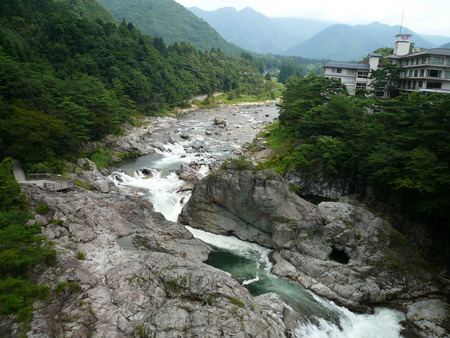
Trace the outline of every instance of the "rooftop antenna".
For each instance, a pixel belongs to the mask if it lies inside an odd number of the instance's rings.
[[[400,34],[402,34],[403,23],[404,17],[405,7],[403,7],[401,22],[399,35]]]

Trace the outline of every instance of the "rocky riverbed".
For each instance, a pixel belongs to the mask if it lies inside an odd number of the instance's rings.
[[[85,191],[77,191],[65,194],[45,192],[28,187],[27,193],[33,205],[45,203],[51,208],[47,214],[39,216],[39,221],[45,224],[43,234],[54,243],[58,253],[58,263],[41,275],[38,282],[51,286],[53,291],[47,300],[37,305],[36,314],[31,324],[30,335],[34,337],[51,337],[55,336],[74,337],[120,337],[141,336],[164,337],[197,336],[212,337],[223,335],[274,337],[286,336],[288,331],[283,322],[285,307],[273,294],[254,298],[229,274],[213,268],[203,263],[209,252],[208,246],[196,239],[182,225],[165,220],[162,215],[153,211],[151,203],[139,198]],[[55,223],[52,219],[62,220]]]
[[[273,256],[274,264],[273,273],[298,281],[305,287],[326,298],[359,312],[371,312],[374,305],[390,306],[405,311],[408,328],[425,336],[444,336],[448,334],[448,306],[446,300],[448,284],[426,268],[415,248],[386,222],[364,209],[347,203],[324,202],[316,206],[302,199],[289,190],[287,183],[278,175],[268,170],[258,170],[252,166],[234,162],[206,177],[196,185],[191,198],[183,209],[179,219],[181,223],[219,234],[233,235],[244,240],[257,243],[276,250]],[[417,311],[425,308],[427,303],[427,311]]]
[[[73,176],[82,187],[68,193],[49,192],[28,186],[23,187],[33,206],[44,203],[49,206],[49,213],[35,215],[35,221],[44,224],[43,234],[53,242],[58,253],[58,263],[38,276],[38,282],[53,287],[46,301],[36,304],[37,309],[28,336],[33,337],[128,337],[132,336],[175,337],[201,336],[280,337],[292,335],[298,316],[273,293],[254,297],[229,274],[203,264],[212,248],[195,238],[179,223],[166,220],[148,200],[123,194],[108,178],[109,170],[100,171],[88,159],[82,159],[72,168]],[[315,292],[358,311],[370,311],[374,305],[388,305],[406,312],[408,332],[426,337],[448,335],[448,306],[446,299],[448,285],[432,275],[419,264],[405,264],[416,257],[413,249],[389,225],[366,210],[345,203],[324,203],[318,206],[306,202],[290,191],[284,180],[275,173],[230,167],[215,172],[196,183],[192,196],[181,216],[182,222],[217,233],[229,234],[273,248],[274,273],[297,281]],[[104,143],[122,152],[153,154],[165,142],[179,142],[190,135],[177,130],[177,118],[158,118],[139,128],[129,127],[124,137],[107,139]],[[210,115],[208,128],[202,126],[204,135],[233,139],[232,130],[244,133],[250,123],[239,124],[239,106],[227,121]],[[185,166],[177,175],[194,183],[200,178]]]

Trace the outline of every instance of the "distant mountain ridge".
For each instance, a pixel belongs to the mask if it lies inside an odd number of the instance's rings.
[[[124,19],[128,22],[132,22],[134,26],[146,34],[156,37],[162,37],[165,42],[169,44],[181,41],[187,42],[193,45],[199,49],[208,51],[214,48],[219,48],[227,54],[240,55],[243,50],[237,46],[228,42],[205,21],[200,19],[184,7],[173,0],[98,0],[112,15],[116,20],[121,21]]]
[[[359,25],[353,26],[342,24],[331,24],[307,19],[293,18],[270,18],[250,8],[245,8],[239,11],[231,7],[222,8],[214,11],[204,11],[195,6],[188,9],[207,22],[214,28],[226,39],[245,49],[260,53],[267,53],[292,56],[299,56],[317,59],[329,59],[339,61],[345,61],[358,60],[364,57],[369,53],[381,47],[393,47],[395,40],[395,35],[400,32],[400,26],[391,26],[377,22],[366,25]],[[402,28],[402,32],[413,34],[412,41],[416,47],[433,48],[450,41],[450,37],[436,36],[421,36],[407,28]]]
[[[306,40],[330,25],[323,22],[305,19],[287,18],[270,18],[248,7],[239,11],[232,7],[221,8],[214,11],[205,11],[197,7],[190,7],[189,10],[197,16],[207,22],[222,36],[227,40],[245,49],[258,53],[269,53],[278,54],[282,51]]]
[[[366,25],[361,25],[353,26],[338,24],[330,26],[308,40],[293,47],[287,50],[284,54],[313,58],[329,59],[339,61],[346,61],[359,60],[364,57],[369,53],[381,47],[394,47],[395,35],[400,32],[400,26],[390,26],[376,22]],[[433,43],[421,37],[408,28],[402,28],[402,33],[413,34],[411,40],[416,47],[429,48],[437,47]]]

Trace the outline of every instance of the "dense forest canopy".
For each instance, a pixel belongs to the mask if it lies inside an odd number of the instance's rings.
[[[264,77],[254,61],[246,58],[226,56],[221,50],[201,51],[182,41],[167,46],[162,39],[144,35],[131,24],[123,21],[118,25],[96,1],[86,0],[80,2],[47,0],[7,0],[0,2],[0,156],[14,156],[28,163],[36,163],[75,154],[82,142],[96,140],[108,134],[119,132],[122,122],[137,114],[152,115],[177,105],[182,106],[193,96],[199,94],[210,94],[217,91],[234,91],[236,95],[245,94],[257,95],[262,99],[269,97]]]
[[[379,198],[395,197],[400,202],[405,211],[412,215],[448,227],[450,200],[447,195],[450,189],[450,95],[433,93],[420,93],[402,94],[388,100],[382,100],[374,96],[369,99],[365,96],[349,96],[344,86],[336,80],[314,75],[303,78],[290,77],[282,98],[279,123],[271,127],[269,140],[281,150],[268,162],[284,174],[291,169],[296,168],[313,176],[321,175],[329,177],[337,176],[349,179],[353,182],[355,189],[365,189],[369,186],[376,191]]]
[[[167,44],[171,44],[182,41],[190,43],[200,50],[209,51],[213,48],[219,48],[225,53],[230,55],[239,56],[243,50],[235,45],[228,42],[213,29],[208,23],[194,15],[193,13],[180,4],[173,0],[142,0],[138,1],[116,0],[98,0],[119,22],[124,19],[131,22],[144,33],[156,37],[161,37]]]

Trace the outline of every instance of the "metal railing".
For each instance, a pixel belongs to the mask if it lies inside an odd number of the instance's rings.
[[[44,182],[44,184],[43,186],[45,190],[59,191],[73,188],[74,186],[75,188],[75,183],[72,181],[62,181],[60,182]]]
[[[27,174],[27,179],[31,181],[36,180],[47,180],[62,181],[66,181],[66,180],[63,176],[55,174],[41,173],[37,173],[33,174]]]
[[[41,173],[34,174],[27,174],[27,181],[42,181],[35,184],[42,187],[46,190],[58,191],[70,189],[75,187],[75,182],[72,180],[68,180],[64,177],[60,175],[55,174]]]

